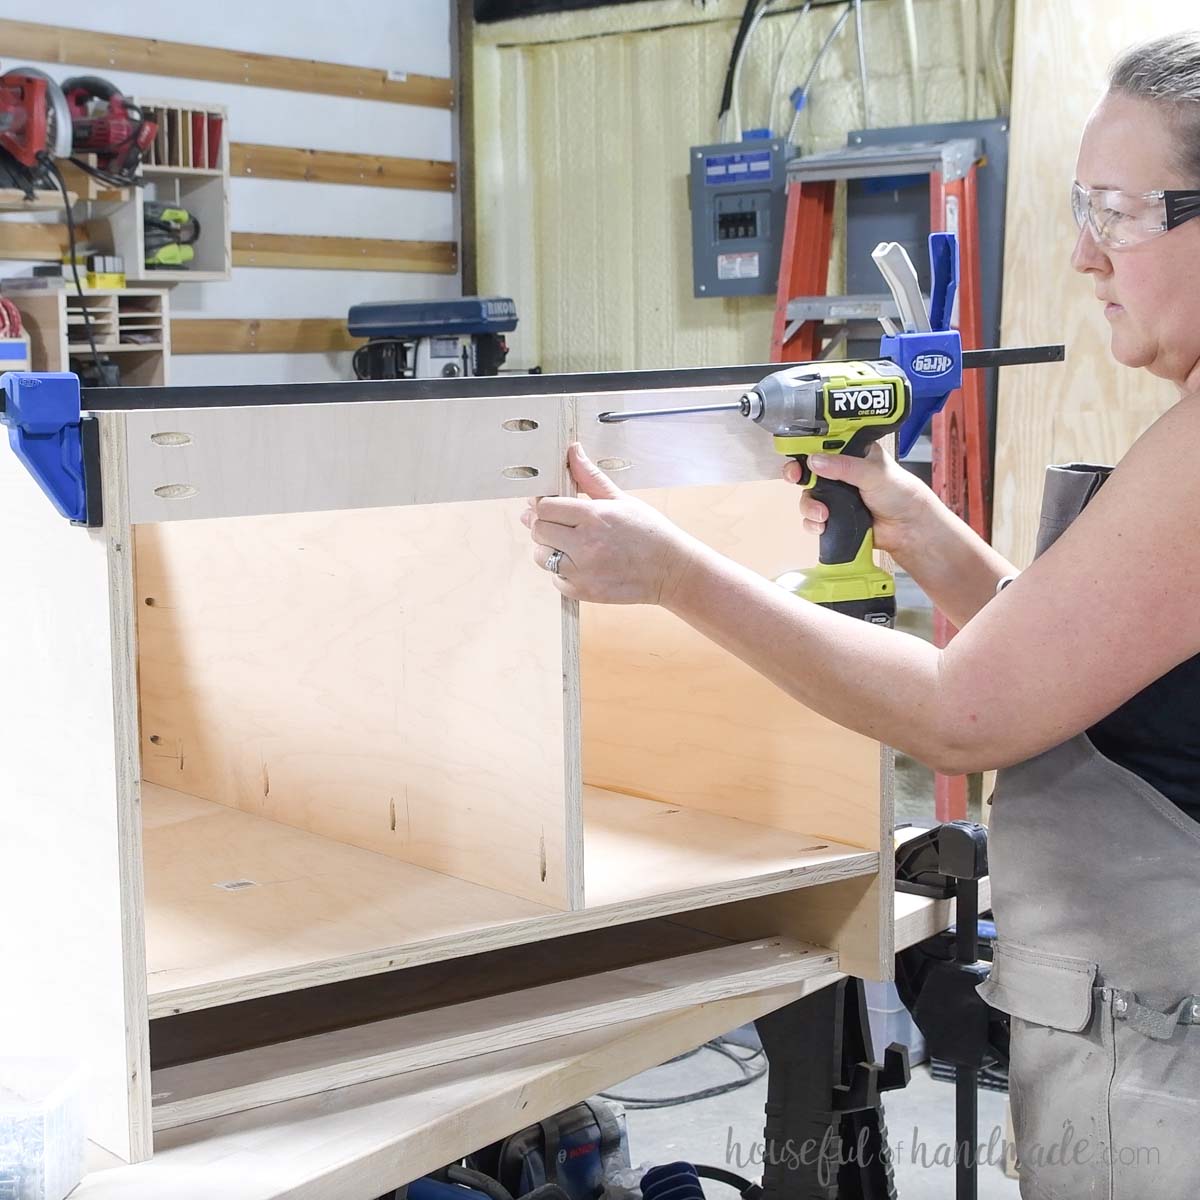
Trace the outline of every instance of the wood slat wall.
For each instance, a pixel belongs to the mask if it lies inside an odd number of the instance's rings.
[[[453,274],[457,268],[457,246],[453,243],[346,237],[234,232],[232,238],[234,266],[257,267],[309,268],[337,270],[367,270]]]
[[[326,353],[350,351],[363,344],[364,339],[350,337],[345,318],[277,319],[176,318],[171,321],[172,353],[177,354],[290,353]]]
[[[0,39],[7,63],[24,59],[270,88],[301,91],[447,109],[454,108],[454,85],[451,79],[413,74],[391,79],[385,70],[225,49],[4,19],[0,19]]]
[[[455,191],[457,184],[457,169],[453,162],[327,151],[246,143],[231,143],[231,175],[292,181],[302,181],[441,191]]]
[[[367,270],[440,274],[453,274],[457,268],[457,247],[454,243],[365,238],[234,232],[232,236],[234,266],[340,270]],[[69,246],[67,226],[61,224],[2,222],[0,226],[0,258],[30,261],[53,261],[61,259]],[[83,242],[89,235],[88,226],[76,226],[77,238]]]

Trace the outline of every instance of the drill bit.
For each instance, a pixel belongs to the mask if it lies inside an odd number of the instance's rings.
[[[740,401],[736,403],[724,403],[705,406],[629,411],[610,411],[599,414],[598,419],[600,423],[618,423],[634,419],[651,418],[721,412],[745,412],[744,402]]]

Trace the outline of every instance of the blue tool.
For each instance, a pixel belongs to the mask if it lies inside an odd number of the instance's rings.
[[[0,376],[0,388],[4,393],[4,403],[0,413],[0,424],[7,426],[10,446],[60,514],[76,524],[99,524],[98,519],[89,523],[88,489],[84,461],[84,435],[79,378],[72,373],[62,372],[37,374],[6,372]]]
[[[911,381],[912,401],[909,412],[898,431],[898,454],[903,459],[911,450],[931,417],[943,409],[951,394],[962,384],[963,354],[959,331],[950,327],[958,278],[958,241],[953,233],[932,233],[929,238],[932,286],[929,314],[925,313],[916,273],[906,252],[896,243],[881,244],[872,256],[891,290],[900,314],[903,331],[886,334],[881,340],[880,354],[899,365]]]

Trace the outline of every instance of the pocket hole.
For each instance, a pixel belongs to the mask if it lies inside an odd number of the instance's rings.
[[[151,435],[151,442],[157,445],[168,447],[176,447],[190,445],[193,440],[190,434],[179,432],[159,432]]]
[[[610,473],[622,471],[630,468],[632,464],[629,460],[609,457],[597,459],[597,466],[603,470]]]
[[[161,744],[161,737],[158,735],[151,735],[149,739],[152,745],[157,745]]]
[[[152,607],[156,605],[156,601],[154,597],[146,597],[144,602],[146,606]]]
[[[535,478],[539,475],[538,469],[531,466],[513,466],[502,469],[502,473],[504,477],[515,480]]]
[[[192,498],[198,494],[198,489],[191,485],[183,484],[172,484],[156,487],[154,491],[155,495],[161,498],[174,500]]]
[[[507,420],[502,423],[502,428],[507,431],[514,432],[520,432],[533,431],[539,429],[539,423],[535,420],[521,418],[523,419],[513,419]]]

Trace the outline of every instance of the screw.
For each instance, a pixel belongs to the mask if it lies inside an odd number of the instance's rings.
[[[1123,997],[1117,997],[1113,1006],[1114,1012],[1118,1015],[1124,1015],[1128,1008],[1128,1001]]]

